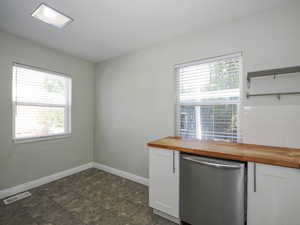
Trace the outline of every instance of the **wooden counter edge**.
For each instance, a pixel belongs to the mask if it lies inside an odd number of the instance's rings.
[[[198,155],[207,156],[218,158],[235,160],[239,161],[250,162],[262,163],[272,165],[288,167],[295,168],[300,168],[300,163],[296,162],[287,161],[283,161],[268,159],[261,157],[262,158],[256,157],[242,156],[226,153],[218,153],[218,152],[199,149],[186,148],[182,147],[168,145],[153,143],[154,142],[151,142],[147,143],[147,146],[152,147],[161,148],[169,150],[176,150],[182,152],[194,154]],[[176,138],[178,137],[173,137]],[[272,146],[267,146],[270,147]]]

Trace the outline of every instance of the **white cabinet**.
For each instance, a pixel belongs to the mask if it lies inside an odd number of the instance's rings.
[[[300,204],[300,169],[289,168],[285,167],[267,165],[258,163],[255,164],[249,161],[248,166],[248,225],[293,225],[300,224],[299,220]]]
[[[156,148],[151,147],[149,150],[149,204],[152,208],[160,211],[176,218],[179,218],[179,155],[180,155],[178,151]]]

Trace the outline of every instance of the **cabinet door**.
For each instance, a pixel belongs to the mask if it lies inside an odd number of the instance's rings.
[[[292,225],[299,224],[300,194],[299,195],[300,185],[300,170],[291,168],[262,164],[256,163],[256,170],[254,163],[248,163],[248,225]]]
[[[174,217],[179,218],[179,152],[177,151],[163,149],[157,148],[150,148],[149,151],[149,201],[150,207],[161,211]]]

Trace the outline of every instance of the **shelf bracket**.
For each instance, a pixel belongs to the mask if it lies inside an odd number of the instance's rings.
[[[281,100],[281,95],[279,93],[277,96],[278,100]]]
[[[251,86],[251,79],[249,78],[247,78],[247,86],[249,90]]]

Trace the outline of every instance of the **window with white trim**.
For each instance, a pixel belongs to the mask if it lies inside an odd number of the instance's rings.
[[[222,57],[218,57],[186,64],[176,65],[176,92],[177,96],[176,105],[176,134],[184,138],[189,138],[207,140],[220,140],[224,141],[237,142],[239,138],[239,115],[240,93],[241,61],[241,54],[235,54]]]
[[[13,139],[16,140],[41,139],[53,137],[59,137],[66,136],[71,134],[71,78],[59,73],[53,72],[19,64],[13,64],[13,100]]]

